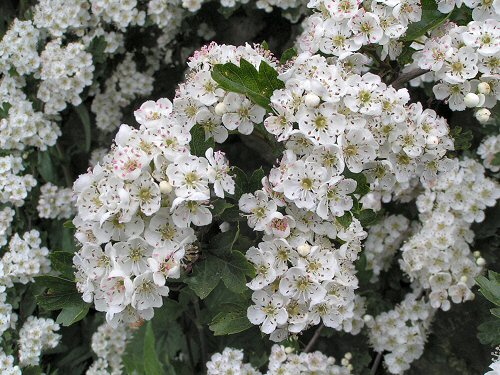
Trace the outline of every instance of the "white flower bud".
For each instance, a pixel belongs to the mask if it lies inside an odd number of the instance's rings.
[[[464,102],[465,104],[468,108],[472,108],[477,107],[480,101],[480,99],[478,95],[474,93],[468,93],[464,98]]]
[[[164,194],[169,194],[172,190],[173,188],[171,184],[167,181],[161,181],[159,185],[161,193]]]
[[[316,107],[318,106],[320,102],[320,98],[317,95],[310,93],[304,97],[305,103],[306,106],[311,108]]]
[[[473,254],[474,257],[476,258],[480,257],[481,253],[480,255],[480,251],[474,251]]]
[[[373,319],[373,317],[371,315],[367,314],[366,313],[363,317],[364,322],[367,323],[371,322]]]
[[[435,145],[439,144],[439,138],[437,136],[431,135],[427,138],[427,144],[431,145]]]
[[[288,354],[292,353],[294,350],[294,348],[290,347],[285,347],[285,352]]]
[[[484,258],[480,257],[476,260],[476,264],[481,267],[482,267],[486,264],[486,260]]]
[[[481,123],[485,123],[489,120],[491,113],[488,109],[484,108],[480,108],[475,114],[476,119]]]
[[[353,370],[353,365],[351,364],[350,363],[347,367],[347,368],[351,373]]]
[[[309,244],[305,243],[305,244],[298,246],[297,251],[299,254],[300,255],[304,257],[310,254],[311,247]]]
[[[352,353],[348,352],[346,353],[345,353],[344,357],[348,360],[350,361],[352,358]]]
[[[224,103],[222,101],[215,106],[215,113],[218,115],[222,115],[226,113],[226,107]]]
[[[490,94],[491,90],[491,89],[490,85],[486,82],[481,82],[480,84],[479,82],[477,89],[479,93],[487,95]]]
[[[486,98],[484,94],[478,94],[479,99],[479,103],[478,103],[477,107],[482,107],[484,104],[486,100]]]
[[[460,279],[461,282],[466,283],[467,283],[468,279],[469,278],[465,275],[462,275]]]
[[[230,224],[227,222],[223,222],[219,227],[222,233],[227,232],[230,228]]]
[[[342,366],[346,366],[350,363],[349,362],[346,358],[342,358],[341,362]]]

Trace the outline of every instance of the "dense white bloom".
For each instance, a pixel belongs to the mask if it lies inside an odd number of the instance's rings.
[[[52,319],[37,318],[30,315],[19,332],[19,361],[21,367],[31,366],[35,366],[39,364],[41,354],[43,350],[55,348],[58,344],[62,336],[54,332],[59,331],[59,325],[55,323]]]
[[[319,374],[326,374],[347,375],[351,374],[352,366],[350,362],[351,355],[346,354],[344,358],[340,361],[340,365],[336,364],[335,358],[329,357],[318,351],[310,353],[292,353],[294,351],[279,345],[273,345],[269,358],[268,369],[265,375],[294,374],[308,375]],[[261,372],[256,369],[248,363],[243,362],[244,354],[242,350],[234,349],[227,347],[222,352],[213,354],[209,362],[206,363],[207,371],[207,375],[223,375],[227,374],[248,375],[261,375]]]
[[[73,203],[73,194],[71,188],[61,188],[50,183],[48,183],[40,187],[40,195],[37,207],[37,209],[40,218],[67,219],[73,215],[75,211]]]

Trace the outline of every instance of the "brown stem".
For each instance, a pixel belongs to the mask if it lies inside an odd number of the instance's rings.
[[[305,353],[307,353],[311,351],[316,342],[319,338],[322,330],[323,330],[324,326],[323,324],[320,324],[316,330],[313,336],[306,346],[304,350]]]
[[[378,354],[377,352],[377,357],[376,357],[373,365],[370,371],[370,375],[375,375],[380,364],[382,359],[382,354],[380,351]]]
[[[428,70],[418,68],[411,71],[404,73],[403,73],[390,84],[397,90],[403,88],[407,82],[424,74],[430,71]]]

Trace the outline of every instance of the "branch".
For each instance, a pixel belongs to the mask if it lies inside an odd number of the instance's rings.
[[[370,371],[370,375],[375,375],[380,364],[382,359],[382,354],[380,351],[378,354],[377,352],[377,357],[376,357],[373,365]]]
[[[304,353],[307,353],[311,351],[316,342],[319,338],[322,330],[324,327],[323,323],[319,325],[310,341],[309,342],[306,346],[304,350]]]
[[[397,90],[403,88],[405,84],[406,83],[413,79],[418,77],[430,71],[428,70],[418,68],[411,71],[404,73],[403,73],[390,84]]]
[[[207,351],[203,329],[203,327],[200,322],[200,316],[201,316],[199,303],[197,299],[195,300],[194,301],[195,315],[196,317],[195,324],[198,331],[200,343],[201,351],[202,366],[206,365],[207,359]]]

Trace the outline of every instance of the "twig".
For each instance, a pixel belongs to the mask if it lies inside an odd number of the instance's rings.
[[[430,71],[428,70],[418,68],[411,71],[404,73],[403,73],[390,84],[394,87],[393,88],[397,90],[403,88],[405,83]]]
[[[196,320],[195,319],[195,324],[198,331],[201,349],[202,364],[203,363],[204,365],[207,361],[207,354],[203,329],[203,327],[200,323],[200,316],[201,316],[199,304],[198,300],[196,300],[192,303],[194,304]]]
[[[59,143],[56,144],[56,149],[59,155],[61,168],[62,168],[65,180],[67,187],[72,188],[73,184],[73,179],[69,169],[66,164],[65,157],[63,150]]]
[[[193,359],[192,349],[190,340],[189,335],[185,335],[186,343],[188,351],[188,354],[190,366],[193,372],[195,369],[195,367]],[[186,321],[185,317],[184,319],[184,322],[187,329]]]
[[[305,353],[307,353],[311,351],[316,342],[319,338],[322,330],[324,327],[323,323],[319,325],[310,341],[309,341],[304,350]]]
[[[380,364],[382,359],[382,352],[378,352],[373,365],[370,371],[370,375],[375,375]]]

